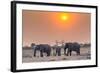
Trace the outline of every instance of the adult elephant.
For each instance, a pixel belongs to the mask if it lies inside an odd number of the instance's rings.
[[[72,51],[74,51],[78,54],[76,55],[80,55],[80,45],[77,43],[65,43],[64,52],[64,54],[68,56],[69,54],[71,57]],[[66,53],[66,49],[68,49],[67,51],[67,55]]]
[[[51,52],[51,48],[50,45],[46,44],[38,44],[40,45],[35,45],[34,48],[34,58],[36,56],[36,52],[39,51],[40,51],[40,56],[43,57],[43,53],[46,53],[48,57],[49,55],[50,57]]]

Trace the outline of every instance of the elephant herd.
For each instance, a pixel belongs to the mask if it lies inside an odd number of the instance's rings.
[[[51,56],[51,51],[53,50],[54,51],[55,49],[55,57],[56,55],[61,56],[61,49],[63,49],[64,53],[64,55],[68,55],[66,56],[70,55],[71,57],[72,51],[75,51],[77,55],[80,55],[80,44],[76,43],[65,43],[64,46],[56,46],[58,45],[51,46],[47,44],[38,44],[40,45],[31,44],[31,48],[32,48],[34,52],[33,53],[34,57],[36,57],[36,54],[38,50],[40,53],[40,57],[41,57],[45,56],[43,55],[46,54],[46,56]],[[67,53],[66,51],[67,49]]]

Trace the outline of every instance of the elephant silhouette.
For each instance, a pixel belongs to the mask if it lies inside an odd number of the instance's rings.
[[[77,43],[65,43],[64,51],[64,55],[68,55],[67,56],[70,54],[71,57],[72,51],[74,51],[78,54],[76,55],[80,55],[80,45]],[[66,49],[68,49],[67,52],[67,54],[66,53]]]
[[[54,52],[55,50],[54,55],[54,56],[59,55],[57,56],[61,56],[61,46],[58,46],[56,45],[52,47],[53,49]]]
[[[55,45],[52,47],[53,49],[54,52],[55,50],[54,55],[54,56],[59,55],[57,56],[61,56],[61,49],[64,48],[64,41],[63,39],[60,43],[57,39],[55,42]]]
[[[43,53],[46,53],[48,57],[49,56],[51,55],[51,49],[50,45],[46,44],[38,44],[40,45],[35,45],[34,48],[34,57],[36,57],[36,52],[39,51],[40,52],[40,56],[43,57]]]

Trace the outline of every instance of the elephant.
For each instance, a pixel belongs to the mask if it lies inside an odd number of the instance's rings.
[[[80,44],[79,44],[75,42],[76,43],[65,43],[64,51],[64,55],[68,55],[67,56],[70,54],[71,57],[72,51],[74,51],[78,54],[76,55],[80,55]],[[66,49],[68,49],[67,52],[67,54],[66,53]]]
[[[52,48],[53,48],[53,51],[55,51],[54,53],[55,57],[56,55],[61,56],[61,46],[54,45]]]
[[[36,51],[39,51],[40,52],[40,56],[43,57],[43,53],[46,53],[48,57],[49,56],[51,55],[51,46],[47,44],[38,44],[40,45],[35,45],[34,48],[34,57],[36,57]]]

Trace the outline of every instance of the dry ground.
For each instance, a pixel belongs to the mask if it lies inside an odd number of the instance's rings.
[[[91,59],[91,52],[90,47],[83,47],[85,48],[81,48],[80,51],[80,55],[78,56],[77,57],[76,52],[72,52],[72,56],[65,56],[63,53],[63,48],[61,51],[61,56],[54,56],[53,53],[55,51],[52,51],[52,55],[49,57],[45,57],[47,56],[41,57],[40,58],[39,53],[38,51],[36,55],[38,56],[34,57],[33,54],[33,50],[31,49],[23,49],[22,54],[22,62],[25,63],[35,62],[39,62],[52,61],[56,61],[67,60],[65,61],[70,60],[82,60]],[[45,54],[44,53],[44,55],[45,55]]]

